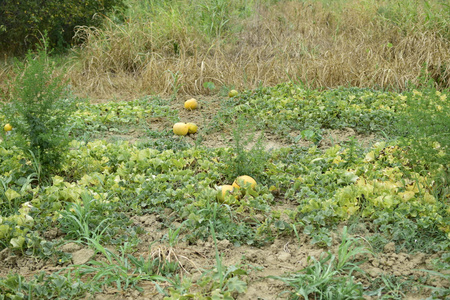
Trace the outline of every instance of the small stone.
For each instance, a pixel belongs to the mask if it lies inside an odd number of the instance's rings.
[[[379,276],[383,274],[383,271],[381,269],[374,267],[372,268],[368,268],[366,271],[370,276],[374,278]]]
[[[395,252],[395,243],[393,242],[391,242],[387,244],[384,247],[384,252],[387,253],[391,253]]]
[[[291,254],[287,252],[282,252],[278,255],[277,259],[278,257],[278,260],[283,262],[287,261],[291,258]]]
[[[223,250],[229,248],[231,244],[231,242],[226,239],[219,241],[218,244],[218,249]]]
[[[277,260],[271,255],[270,255],[266,257],[266,261],[268,264],[275,265],[277,264]]]
[[[61,251],[68,253],[72,253],[76,251],[81,249],[82,248],[81,245],[71,242],[73,243],[68,243],[62,246],[61,247]]]
[[[77,265],[81,265],[84,264],[90,260],[95,254],[94,250],[90,249],[82,249],[77,251],[72,254],[72,258],[73,264]]]

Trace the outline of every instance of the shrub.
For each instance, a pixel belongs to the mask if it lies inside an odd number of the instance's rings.
[[[95,26],[99,26],[102,20],[101,16],[106,14],[114,10],[119,10],[124,8],[123,0],[105,0],[101,1],[91,0],[75,0],[71,1],[51,0],[44,1],[38,0],[6,0],[0,2],[0,48],[12,53],[24,53],[42,38],[42,33],[48,32],[49,44],[51,48],[62,48],[71,45],[75,27],[79,25]]]
[[[37,53],[28,52],[24,62],[18,62],[16,67],[18,75],[16,79],[10,83],[11,87],[10,101],[2,109],[13,128],[12,140],[23,150],[25,156],[29,158],[33,163],[39,179],[47,177],[54,171],[58,170],[61,164],[64,151],[68,146],[68,139],[69,127],[67,121],[72,112],[76,109],[75,102],[69,98],[69,91],[65,83],[60,76],[54,76],[54,68],[45,49],[39,49]]]

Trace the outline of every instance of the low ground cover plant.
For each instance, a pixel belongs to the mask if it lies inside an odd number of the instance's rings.
[[[332,91],[309,91],[290,83],[260,90],[244,92],[232,104],[223,107],[231,119],[244,113],[250,119],[259,120],[250,132],[261,129],[286,132],[281,137],[293,144],[285,148],[266,150],[261,146],[246,149],[247,141],[232,143],[224,147],[210,148],[188,142],[181,147],[173,145],[189,137],[172,135],[171,120],[178,120],[179,116],[158,98],[144,98],[136,101],[99,104],[80,103],[67,120],[73,125],[70,134],[73,139],[62,158],[60,171],[45,182],[35,183],[30,178],[34,172],[30,157],[22,154],[11,140],[12,135],[20,133],[14,129],[2,135],[0,169],[2,215],[0,221],[0,246],[18,253],[65,257],[47,250],[44,232],[59,224],[64,238],[75,240],[94,249],[105,249],[106,244],[136,246],[139,242],[139,231],[131,226],[130,216],[156,214],[169,226],[174,221],[183,222],[181,239],[189,243],[210,239],[212,230],[216,241],[227,240],[235,246],[262,246],[285,234],[304,234],[311,237],[311,243],[324,248],[332,246],[332,231],[345,221],[353,231],[362,223],[371,228],[372,234],[364,238],[377,252],[393,240],[399,251],[418,251],[434,253],[448,249],[450,231],[445,159],[448,155],[448,145],[440,135],[415,127],[413,143],[405,128],[405,117],[412,113],[408,99],[426,102],[431,120],[441,120],[447,116],[446,92],[428,91],[399,94],[361,89],[340,89]],[[136,287],[140,281],[156,280],[157,285],[179,285],[168,268],[162,278],[156,271],[129,278],[127,270],[140,260],[105,252],[110,258],[122,262],[113,270],[101,262],[79,267],[71,276],[98,275],[107,285],[114,284],[124,289]],[[289,132],[308,130],[319,132],[351,126],[356,131],[384,135],[384,139],[365,147],[352,140],[322,148],[318,142],[303,146],[288,138]],[[108,134],[111,128],[123,128],[132,124],[138,129],[147,127],[155,116],[168,119],[160,135],[152,134],[154,148],[148,141],[136,142],[88,138]],[[239,175],[251,176],[258,184],[241,187],[240,196],[223,202],[217,196],[217,187],[232,182]],[[246,291],[238,274],[243,275],[239,268],[222,267],[233,274],[227,290],[225,282],[217,288],[223,296]],[[344,261],[331,256],[314,261],[305,274],[312,275]],[[348,281],[352,274],[342,272],[342,284],[335,288],[352,289],[356,298],[364,292],[359,282]],[[295,204],[296,209],[285,212],[274,209],[278,201],[288,201]],[[227,123],[241,131],[245,131],[244,120]],[[188,293],[179,287],[172,290],[171,297]],[[292,287],[293,280],[279,277]],[[255,153],[261,159],[251,162]],[[423,148],[414,147],[415,143],[423,143]],[[441,133],[445,135],[445,126],[442,122]],[[321,294],[331,292],[320,287]],[[408,118],[411,124],[420,121]],[[216,129],[203,127],[213,133]],[[150,261],[143,264],[159,265]],[[289,218],[280,218],[284,212]]]

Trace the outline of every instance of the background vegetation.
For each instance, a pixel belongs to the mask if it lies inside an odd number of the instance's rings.
[[[73,45],[73,39],[74,28],[81,25],[88,26],[99,26],[102,22],[104,15],[112,11],[124,8],[122,0],[109,0],[99,1],[87,0],[65,1],[51,0],[47,1],[27,0],[16,0],[12,1],[2,1],[0,4],[0,46],[3,52],[15,54],[24,54],[29,49],[34,49],[36,45],[42,38],[46,34],[50,48],[55,48],[61,51]]]
[[[223,86],[252,89],[260,85],[268,86],[288,81],[300,82],[314,88],[330,88],[339,86],[372,87],[386,89],[405,90],[412,84],[420,86],[423,75],[430,78],[438,88],[448,87],[450,80],[450,18],[450,6],[444,1],[387,0],[379,1],[280,1],[258,0],[250,1],[234,0],[166,1],[150,0],[140,1],[128,0],[126,12],[103,17],[102,27],[93,27],[83,23],[78,24],[74,31],[66,30],[64,34],[74,34],[73,41],[80,45],[71,49],[64,60],[64,65],[69,68],[64,73],[78,93],[103,98],[113,94],[123,98],[152,93],[170,94],[175,83],[181,94],[203,94],[211,92],[204,84],[211,81],[219,89]],[[10,72],[10,60],[5,56],[0,79]]]

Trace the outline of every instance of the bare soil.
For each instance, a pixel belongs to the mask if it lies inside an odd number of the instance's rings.
[[[259,248],[246,245],[235,246],[227,240],[218,241],[218,249],[223,258],[223,264],[227,266],[233,265],[240,266],[247,271],[248,275],[243,278],[248,284],[247,293],[238,295],[236,299],[246,300],[263,299],[287,299],[288,293],[282,293],[288,289],[281,281],[269,278],[269,276],[280,276],[298,271],[308,266],[308,257],[319,258],[321,254],[327,251],[336,254],[340,241],[340,232],[335,232],[333,239],[333,245],[326,249],[311,244],[309,236],[302,234],[297,237],[279,236],[272,243]],[[215,250],[213,240],[199,241],[195,244],[190,245],[184,242],[171,246],[161,241],[167,231],[160,221],[161,217],[157,215],[152,214],[132,217],[134,224],[142,227],[146,231],[140,236],[141,242],[133,255],[137,257],[159,256],[178,261],[181,268],[181,275],[197,280],[205,270],[213,269],[216,265]],[[429,255],[422,253],[409,254],[405,253],[395,253],[395,243],[389,243],[384,248],[384,252],[358,257],[358,261],[365,261],[360,267],[366,272],[366,276],[356,273],[356,280],[367,286],[382,275],[406,276],[412,279],[426,278],[426,273],[420,270],[432,268],[432,260],[437,258],[440,254]],[[0,254],[0,276],[5,276],[9,273],[17,273],[27,278],[43,271],[49,273],[59,271],[71,264],[83,264],[90,260],[103,260],[102,256],[77,244],[71,243],[60,246],[61,250],[72,254],[72,261],[64,266],[58,266],[55,261],[44,261],[28,257],[15,255],[4,249]],[[153,282],[144,281],[139,285],[144,291],[129,290],[124,293],[112,288],[106,290],[102,293],[94,295],[89,295],[85,298],[102,300],[111,299],[130,300],[163,299],[162,295],[158,293]],[[425,299],[430,295],[429,291],[412,288],[410,293],[404,294],[403,299]],[[438,287],[449,287],[449,283],[435,277],[430,277],[425,284]],[[379,299],[375,297],[367,297],[364,299]],[[365,236],[354,236],[363,240]]]

